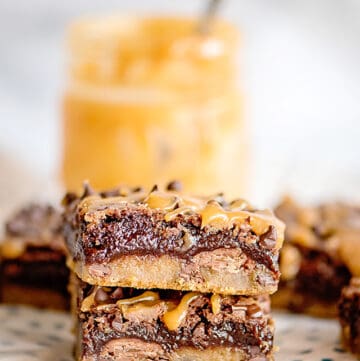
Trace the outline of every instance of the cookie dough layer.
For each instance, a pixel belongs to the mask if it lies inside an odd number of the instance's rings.
[[[222,346],[214,347],[204,350],[200,350],[189,347],[184,347],[168,352],[163,351],[159,345],[146,342],[135,339],[125,338],[111,341],[100,351],[98,355],[84,356],[77,357],[77,361],[150,361],[220,361],[273,361],[272,355],[264,356],[250,356],[244,351]]]
[[[203,360],[207,359],[220,360],[272,360],[274,326],[270,314],[270,302],[268,296],[249,297],[243,296],[222,296],[215,294],[205,294],[164,290],[138,290],[129,288],[89,286],[78,279],[78,285],[71,288],[78,291],[77,302],[74,311],[78,321],[77,332],[77,360],[86,360]]]
[[[340,322],[342,329],[342,340],[345,347],[350,351],[358,355],[359,360],[360,358],[360,278],[353,278],[349,286],[345,287],[342,293],[341,298],[339,304],[339,316]]]
[[[256,295],[266,292],[271,294],[277,290],[277,283],[272,272],[264,266],[248,259],[240,250],[232,249],[219,249],[209,252],[201,252],[190,260],[182,259],[167,255],[157,256],[148,255],[144,256],[125,256],[113,261],[100,264],[96,263],[88,265],[81,262],[68,262],[69,266],[81,279],[90,284],[104,286],[116,286],[120,284],[124,287],[147,288],[156,288],[217,293],[233,295],[239,294]]]
[[[253,211],[246,202],[238,200],[229,204],[220,196],[207,198],[192,198],[185,196],[174,190],[160,191],[156,189],[146,193],[127,189],[119,192],[116,196],[92,193],[88,190],[81,199],[69,194],[65,200],[66,207],[64,233],[70,253],[69,265],[81,278],[92,284],[126,286],[148,288],[154,287],[250,295],[275,292],[279,280],[278,255],[282,244],[284,225],[272,215],[270,211]]]

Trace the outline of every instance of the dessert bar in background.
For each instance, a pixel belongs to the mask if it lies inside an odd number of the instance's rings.
[[[0,245],[1,256],[0,277],[0,291],[1,301],[7,303],[13,303],[28,304],[39,307],[59,309],[69,309],[69,296],[67,290],[69,271],[66,266],[66,251],[62,231],[62,218],[60,213],[50,205],[31,204],[18,211],[7,222],[5,226],[5,236]]]
[[[332,203],[311,207],[302,207],[290,198],[285,198],[275,211],[276,215],[286,223],[285,242],[280,257],[280,263],[281,279],[278,292],[273,296],[272,301],[273,306],[287,308],[292,311],[309,313],[316,316],[333,317],[337,315],[337,304],[343,287],[348,284],[351,276],[360,276],[360,207],[353,206],[341,203]]]
[[[339,317],[342,330],[342,340],[345,348],[356,354],[360,361],[360,278],[353,278],[348,286],[345,287],[342,292],[341,297],[339,304]]]
[[[120,189],[117,195],[105,197],[100,194],[93,194],[80,198],[68,194],[65,215],[67,220],[64,235],[69,248],[71,269],[83,280],[91,284],[141,288],[145,289],[156,288],[248,295],[268,294],[276,291],[280,275],[278,267],[278,256],[283,240],[284,225],[269,211],[254,210],[243,199],[227,203],[221,195],[205,198],[187,196],[172,188],[172,184],[167,191],[161,191],[156,188],[149,192],[138,189]]]
[[[229,203],[220,195],[207,198],[191,197],[182,193],[178,183],[172,181],[164,191],[154,187],[151,191],[121,187],[113,192],[97,193],[86,187],[83,196],[79,197],[69,193],[64,200],[65,212],[65,238],[69,251],[68,264],[72,271],[70,289],[72,296],[72,309],[76,323],[76,355],[78,361],[113,360],[216,361],[273,360],[273,345],[274,327],[270,312],[269,294],[276,291],[279,278],[278,257],[282,242],[284,225],[268,211],[253,210],[243,199]]]
[[[78,360],[212,360],[216,361],[251,360],[267,360],[272,351],[274,326],[270,313],[270,301],[269,296],[248,297],[244,296],[225,296],[166,290],[142,290],[130,288],[90,286],[76,278],[77,302],[79,323],[78,327],[79,341],[76,352]]]

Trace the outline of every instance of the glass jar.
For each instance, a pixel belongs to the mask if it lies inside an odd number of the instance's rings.
[[[62,174],[66,189],[78,190],[85,179],[98,189],[110,188],[122,183],[136,186],[140,184],[151,185],[155,183],[161,185],[173,179],[181,180],[188,191],[202,194],[223,190],[234,195],[243,192],[247,153],[246,141],[247,136],[242,114],[242,103],[237,84],[236,67],[237,31],[227,23],[217,21],[210,34],[204,35],[197,32],[195,19],[156,17],[147,18],[114,16],[103,18],[87,18],[74,23],[70,28],[68,39],[69,48],[68,79],[63,101],[63,155]]]

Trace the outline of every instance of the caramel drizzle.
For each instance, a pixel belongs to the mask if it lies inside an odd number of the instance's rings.
[[[213,314],[215,315],[219,313],[221,310],[221,303],[222,297],[218,294],[213,294],[210,299],[210,302]]]
[[[25,242],[15,239],[7,239],[9,240],[5,240],[1,245],[0,243],[0,254],[3,258],[8,259],[15,259],[21,256],[25,253],[27,247],[26,246]]]
[[[83,300],[80,308],[81,312],[88,312],[92,309],[90,308],[96,304],[95,300],[95,296],[97,291],[100,287],[99,286],[95,286],[93,290],[90,295],[89,295],[85,298]]]
[[[132,305],[137,303],[146,302],[154,302],[159,300],[159,294],[155,292],[149,291],[145,291],[144,293],[138,296],[126,299],[121,299],[116,302],[117,306],[122,307],[120,306],[127,305],[125,306]]]
[[[200,296],[200,293],[191,292],[185,295],[184,295],[179,304],[175,309],[166,312],[163,317],[163,321],[166,326],[170,331],[174,331],[179,328],[179,327],[186,316],[188,308],[191,302],[195,299]]]
[[[169,212],[165,216],[165,221],[169,222],[181,214],[196,212],[201,216],[201,228],[211,225],[223,227],[229,227],[235,223],[240,224],[248,221],[254,232],[259,236],[265,233],[272,224],[277,228],[277,240],[276,245],[279,249],[282,245],[285,226],[281,221],[276,218],[270,210],[248,211],[249,205],[245,200],[238,200],[234,202],[229,206],[230,210],[225,210],[219,203],[212,199],[197,199],[181,196],[175,192],[161,192],[157,191],[151,193],[144,201],[150,208],[157,209],[162,209]],[[179,208],[174,209],[177,205]]]

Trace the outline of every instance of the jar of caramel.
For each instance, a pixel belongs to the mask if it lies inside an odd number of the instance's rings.
[[[68,78],[63,100],[63,151],[62,174],[66,189],[78,190],[85,179],[98,189],[111,188],[123,182],[132,185],[147,184],[163,184],[172,179],[181,180],[188,191],[200,194],[224,190],[232,195],[243,192],[247,150],[246,143],[247,136],[242,116],[242,103],[237,82],[236,68],[237,32],[231,25],[217,20],[208,34],[202,34],[197,31],[197,21],[185,18],[112,16],[103,18],[88,18],[77,21],[70,27],[68,37]]]

